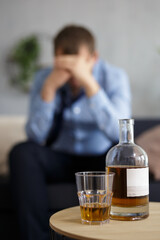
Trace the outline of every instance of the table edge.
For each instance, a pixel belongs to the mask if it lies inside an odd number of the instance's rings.
[[[67,237],[74,238],[72,239],[76,238],[78,240],[93,240],[93,238],[85,237],[84,239],[84,236],[82,237],[78,235],[74,234],[74,236],[71,232],[71,234],[67,232],[55,227],[55,226],[52,225],[51,220],[52,216],[56,214],[57,213],[62,212],[60,211],[65,211],[66,209],[79,208],[79,206],[73,206],[75,207],[66,208],[55,213],[50,217],[49,221],[49,225],[51,229],[52,230],[53,230],[58,233]],[[160,204],[160,202],[149,202],[149,204]],[[114,219],[113,221],[115,221]]]

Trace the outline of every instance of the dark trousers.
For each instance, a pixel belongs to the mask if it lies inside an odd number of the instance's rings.
[[[49,210],[47,194],[47,186],[48,182],[58,183],[61,182],[75,182],[75,172],[80,171],[101,170],[105,170],[105,154],[100,156],[79,156],[60,152],[56,152],[46,147],[40,146],[40,145],[30,141],[26,141],[28,142],[21,143],[15,146],[11,151],[9,155],[10,173],[11,179],[11,183],[13,199],[16,209],[18,218],[18,222],[20,227],[20,240],[49,240]]]

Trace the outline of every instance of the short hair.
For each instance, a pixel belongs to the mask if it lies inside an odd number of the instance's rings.
[[[59,49],[61,49],[63,54],[77,54],[80,47],[80,46],[85,45],[88,49],[91,54],[95,51],[95,40],[93,34],[87,29],[81,26],[73,25],[69,25],[65,27],[55,36],[55,37],[53,41],[54,45],[54,52],[56,55],[56,51]]]

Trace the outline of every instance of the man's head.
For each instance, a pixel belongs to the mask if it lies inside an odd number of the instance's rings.
[[[54,53],[55,57],[73,55],[71,56],[75,56],[83,58],[83,61],[85,61],[86,65],[90,66],[90,72],[91,72],[95,63],[97,59],[97,54],[95,50],[95,40],[93,36],[90,31],[83,27],[81,26],[72,25],[64,27],[55,37],[54,40]],[[69,84],[74,88],[78,88],[79,84],[75,77],[71,77],[70,81],[69,79]]]
[[[54,54],[57,55],[62,54],[66,55],[71,54],[78,54],[81,47],[86,47],[86,48],[91,55],[94,54],[95,50],[95,40],[91,32],[82,26],[71,25],[65,27],[58,33],[54,39]]]

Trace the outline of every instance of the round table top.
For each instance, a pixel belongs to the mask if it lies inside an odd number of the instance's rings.
[[[150,202],[149,207],[150,209],[149,213],[149,217],[145,219],[137,221],[122,221],[110,220],[109,224],[106,223],[102,225],[87,225],[81,223],[80,208],[79,206],[66,209],[58,212],[52,215],[50,219],[50,225],[51,229],[60,234],[71,238],[83,240],[141,240],[160,240],[160,203]]]

